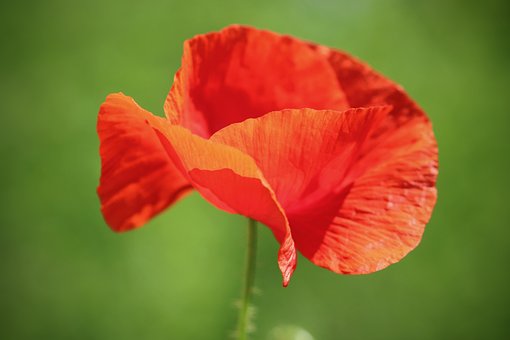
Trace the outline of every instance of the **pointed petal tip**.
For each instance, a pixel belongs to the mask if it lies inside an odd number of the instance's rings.
[[[291,278],[296,268],[297,264],[297,255],[292,238],[289,236],[280,249],[279,254],[278,264],[282,275],[282,285],[284,288],[288,286]]]
[[[283,288],[287,288],[290,282],[290,281],[292,274],[287,275],[283,274],[282,273],[283,278],[282,285]]]

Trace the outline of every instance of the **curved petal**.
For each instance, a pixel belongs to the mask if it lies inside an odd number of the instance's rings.
[[[176,75],[174,84],[165,103],[165,111],[169,119],[192,130],[196,134],[207,137],[229,124],[243,121],[248,118],[257,117],[271,111],[292,108],[337,109],[346,109],[348,105],[332,68],[322,55],[309,48],[308,44],[289,36],[278,35],[272,32],[237,25],[228,27],[219,32],[197,36],[185,42],[181,69]]]
[[[231,125],[215,133],[209,140],[230,145],[252,156],[275,192],[278,199],[288,214],[298,210],[319,200],[328,193],[340,191],[345,184],[345,179],[358,155],[365,140],[373,129],[377,127],[391,107],[379,107],[350,109],[342,112],[338,111],[305,109],[275,111],[258,118]]]
[[[287,219],[272,190],[251,157],[232,147],[207,140],[193,134],[187,129],[177,125],[171,125],[167,120],[151,115],[142,109],[129,97],[117,95],[117,99],[112,97],[111,102],[123,101],[123,106],[130,106],[130,110],[138,110],[140,115],[144,115],[146,124],[165,151],[168,158],[176,165],[179,170],[192,184],[196,190],[210,202],[219,208],[228,212],[241,214],[257,220],[271,228],[277,239],[281,244],[278,256],[278,263],[283,276],[284,285],[288,284],[291,275],[296,265],[296,253]]]
[[[168,154],[176,162],[181,162],[180,167],[203,197],[219,208],[228,212],[244,215],[259,221],[271,228],[280,245],[278,256],[278,262],[283,278],[283,285],[287,286],[291,276],[296,266],[296,253],[289,225],[285,214],[277,200],[274,193],[252,158],[236,149],[225,145],[213,142],[192,134],[189,130],[177,125],[169,125],[161,120],[156,122],[151,122]]]
[[[318,265],[340,273],[366,273],[381,269],[399,260],[417,245],[432,211],[436,199],[435,181],[437,173],[437,149],[430,123],[418,120],[381,138],[376,135],[380,124],[389,118],[385,115],[392,107],[375,107],[348,110],[344,112],[304,110],[287,110],[270,113],[262,117],[229,126],[212,135],[211,140],[235,146],[253,157],[273,188],[288,217],[296,246],[305,256]]]
[[[352,107],[364,107],[384,105],[390,105],[394,108],[389,114],[387,119],[380,126],[376,136],[400,128],[409,122],[412,124],[415,119],[428,123],[428,119],[423,111],[407,94],[402,87],[375,71],[368,65],[354,57],[344,52],[327,47],[318,45],[310,44],[312,49],[325,57],[328,61],[336,73],[337,79],[345,95],[347,100]]]
[[[357,162],[358,176],[352,183],[341,192],[326,198],[320,203],[289,217],[295,242],[298,249],[315,264],[339,273],[354,274],[363,274],[380,270],[401,259],[419,244],[426,224],[429,220],[436,201],[437,153],[436,142],[429,123],[419,121],[414,124],[408,124],[405,129],[395,130],[391,136],[387,136]]]
[[[346,53],[323,46],[310,44],[311,48],[325,56],[335,71],[340,85],[351,106],[391,105],[393,109],[366,141],[354,166],[345,182],[351,184],[340,192],[332,195],[321,203],[303,210],[294,216],[288,216],[297,248],[315,264],[340,273],[361,274],[376,271],[398,261],[418,245],[435,203],[437,194],[435,186],[437,175],[437,145],[429,119],[423,111],[405,92],[400,86],[376,72],[369,66]]]
[[[124,96],[118,94],[109,96],[100,109],[98,117],[97,130],[100,139],[101,173],[100,184],[97,190],[101,203],[101,210],[108,225],[115,231],[126,231],[140,226],[174,202],[192,188],[188,181],[169,159],[153,130],[146,124],[146,120],[151,114],[138,108],[136,104],[124,101]]]
[[[259,178],[243,177],[230,169],[207,170],[194,169],[190,171],[190,176],[194,184],[204,197],[221,209],[244,215],[259,221],[265,224],[271,228],[276,238],[280,244],[280,248],[278,254],[278,262],[283,280],[283,286],[287,286],[296,267],[297,256],[288,221],[283,210],[279,205],[271,189],[264,185]]]

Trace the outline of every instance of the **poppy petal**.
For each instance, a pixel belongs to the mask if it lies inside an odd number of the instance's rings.
[[[351,106],[391,105],[393,108],[365,143],[359,157],[346,182],[351,184],[345,190],[307,211],[302,211],[300,218],[289,216],[293,229],[293,236],[300,251],[314,263],[340,273],[362,274],[378,270],[398,261],[418,245],[426,224],[430,218],[437,196],[435,185],[437,174],[437,145],[430,121],[423,111],[406,93],[401,87],[372,69],[368,65],[344,52],[310,43],[312,49],[325,56],[337,74],[337,78]]]
[[[326,58],[335,71],[339,83],[349,103],[353,107],[364,107],[384,105],[390,105],[394,108],[389,114],[387,119],[380,126],[379,131],[376,135],[383,133],[383,130],[391,130],[402,127],[405,123],[414,119],[419,119],[424,121],[428,121],[428,119],[423,111],[407,94],[402,87],[375,71],[370,66],[347,53],[324,46],[310,44],[311,48]]]
[[[365,140],[384,118],[391,107],[380,107],[349,109],[344,112],[328,110],[299,109],[275,111],[258,118],[231,125],[215,133],[209,140],[230,145],[252,156],[275,192],[276,196],[288,214],[321,199],[327,193],[339,191]]]
[[[189,174],[198,190],[212,203],[219,199],[221,200],[221,204],[215,204],[218,208],[228,211],[241,214],[257,220],[271,228],[276,238],[281,245],[278,254],[278,263],[283,279],[283,286],[287,286],[290,280],[292,274],[296,267],[297,255],[287,219],[282,209],[279,205],[274,195],[269,188],[262,184],[261,179],[240,176],[230,169],[222,169],[210,171],[206,170],[193,169]],[[225,209],[224,204],[228,207]]]
[[[344,112],[303,110],[287,110],[270,113],[258,119],[253,119],[224,128],[212,136],[211,140],[234,146],[251,155],[263,172],[285,210],[290,223],[296,247],[315,264],[340,273],[366,273],[381,269],[399,260],[418,244],[435,202],[435,180],[437,172],[437,149],[431,127],[427,121],[415,120],[415,124],[408,124],[406,129],[398,129],[381,140],[376,134],[380,127],[388,118],[386,114],[392,107],[374,107],[348,110]]]
[[[127,101],[123,95],[116,94],[109,96],[101,107],[98,116],[97,129],[100,141],[101,171],[100,185],[97,190],[101,203],[101,209],[106,222],[115,231],[126,231],[140,226],[174,202],[191,189],[189,182],[169,159],[153,130],[145,123],[151,114],[142,110],[132,101]]]
[[[195,188],[204,198],[217,207],[228,212],[240,214],[261,222],[270,228],[281,245],[278,255],[278,263],[282,273],[284,286],[288,285],[291,276],[296,266],[296,253],[287,218],[274,193],[254,161],[250,156],[230,146],[210,141],[193,134],[187,129],[177,125],[169,125],[165,120],[155,120],[150,122],[160,138],[161,142],[170,158],[180,164],[180,168],[189,178]]]
[[[243,121],[248,118],[258,117],[271,111],[293,108],[335,109],[340,110],[349,107],[331,66],[323,56],[309,48],[308,44],[293,37],[280,35],[267,31],[235,25],[228,27],[221,31],[197,36],[185,42],[182,66],[176,77],[165,104],[165,112],[170,120],[188,128],[196,134],[207,137],[229,124]]]
[[[413,124],[408,124],[405,129],[394,130],[391,136],[386,135],[379,144],[365,143],[372,148],[357,162],[357,178],[341,192],[326,198],[322,202],[295,216],[289,216],[294,239],[299,250],[315,264],[339,273],[354,274],[364,274],[380,270],[400,260],[419,244],[426,224],[429,220],[436,201],[437,145],[429,122],[417,121]]]
[[[118,110],[136,111],[137,115],[145,118],[144,123],[152,131],[153,137],[158,140],[167,157],[202,196],[215,206],[228,212],[244,215],[259,221],[271,228],[276,238],[281,244],[278,256],[278,263],[283,276],[284,285],[288,284],[291,275],[296,266],[296,253],[290,230],[286,216],[275,197],[274,193],[251,157],[232,147],[207,140],[193,134],[187,129],[177,125],[170,124],[168,120],[154,116],[141,108],[129,97],[121,95],[112,95],[106,100],[113,105],[117,105]]]

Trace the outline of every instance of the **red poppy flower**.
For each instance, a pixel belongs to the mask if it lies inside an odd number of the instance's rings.
[[[296,265],[296,249],[315,264],[338,273],[359,274],[374,272],[400,260],[418,244],[436,201],[437,147],[429,119],[400,87],[346,53],[267,31],[241,26],[230,26],[221,31],[197,36],[185,42],[182,62],[164,106],[166,118],[157,117],[137,105],[133,99],[122,94],[110,94],[99,110],[98,125],[102,170],[98,192],[106,221],[114,231],[124,231],[139,227],[192,189],[197,190],[208,202],[225,211],[244,215],[259,221],[271,228],[280,245],[278,263],[286,286]]]

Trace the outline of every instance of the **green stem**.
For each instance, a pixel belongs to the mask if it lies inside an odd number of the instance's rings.
[[[237,334],[237,340],[244,340],[248,339],[248,333],[250,330],[250,323],[251,309],[250,304],[252,296],[255,277],[256,254],[257,238],[257,221],[249,218],[248,233],[248,238],[244,284],[240,304]]]

